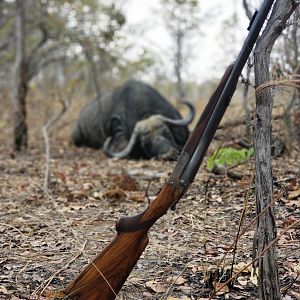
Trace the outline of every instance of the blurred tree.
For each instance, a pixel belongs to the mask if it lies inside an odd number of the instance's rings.
[[[289,20],[284,30],[277,40],[271,54],[270,67],[272,71],[271,75],[273,80],[280,80],[288,76],[295,75],[295,77],[300,76],[300,26],[299,22],[300,16],[300,11],[298,7]],[[291,99],[288,104],[284,103],[285,110],[284,117],[287,129],[287,147],[291,148],[294,141],[298,141],[300,144],[300,89],[295,89],[292,93]],[[250,19],[255,8],[262,0],[243,0],[243,5],[246,15]],[[295,1],[296,5],[299,2]]]
[[[14,114],[13,122],[14,134],[14,142],[13,146],[15,152],[27,148],[28,140],[26,118],[26,99],[29,83],[38,73],[42,69],[55,62],[59,62],[62,56],[57,53],[61,48],[61,42],[58,38],[60,35],[51,28],[49,21],[49,15],[47,11],[47,2],[43,1],[25,1],[19,0],[12,3],[15,7],[15,41],[11,41],[8,37],[6,50],[8,61],[12,59],[11,52],[15,58],[15,62],[12,85],[13,90],[12,95]],[[27,14],[26,11],[32,12]],[[7,10],[10,9],[8,5]]]
[[[278,42],[276,49],[278,53],[273,64],[273,74],[274,80],[282,79],[283,76],[289,75],[296,79],[300,80],[300,11],[298,8],[294,13]],[[300,144],[300,87],[294,89],[290,100],[286,107],[284,115],[287,127],[287,132],[288,144],[292,145],[295,140]]]
[[[162,14],[166,25],[170,33],[173,40],[175,52],[173,54],[174,72],[176,80],[177,102],[185,98],[185,90],[182,78],[182,74],[185,66],[188,62],[188,54],[190,57],[190,54],[187,43],[188,38],[190,38],[192,33],[199,29],[200,23],[200,19],[199,12],[200,12],[198,0],[161,0],[162,10]]]
[[[289,22],[287,25],[286,29],[283,33],[282,38],[283,50],[281,58],[282,57],[286,63],[282,63],[282,69],[290,74],[295,74],[300,75],[300,42],[299,44],[300,38],[300,23],[299,25],[300,17],[300,10],[296,9]]]
[[[90,77],[97,95],[101,92],[101,87],[107,88],[107,84],[110,85],[112,81],[113,68],[115,67],[118,60],[121,56],[118,47],[124,49],[124,48],[117,44],[121,37],[118,33],[126,21],[125,17],[116,1],[107,2],[90,0],[89,2],[88,0],[89,6],[87,6],[87,1],[83,1],[77,3],[77,6],[74,6],[74,16],[76,21],[72,22],[68,29],[70,39],[81,47],[87,61],[90,67]]]
[[[14,36],[14,20],[12,16],[14,13],[14,8],[11,4],[10,7],[11,8],[8,12],[7,6],[9,5],[3,0],[0,0],[0,81],[4,86],[5,77],[8,72],[11,63],[13,63],[13,55],[9,52],[10,46],[13,42]]]
[[[14,73],[13,96],[13,112],[14,116],[13,120],[14,132],[14,150],[17,151],[27,147],[27,135],[26,112],[26,97],[28,89],[28,85],[27,70],[26,43],[25,16],[25,2],[22,0],[15,0],[15,43],[16,49],[15,60]]]
[[[251,20],[253,13],[252,9],[250,8],[250,4],[248,0],[244,0],[242,1],[245,12],[249,20]]]
[[[235,6],[233,13],[227,18],[223,20],[220,32],[221,39],[220,43],[222,50],[226,55],[226,57],[230,57],[234,61],[235,59],[236,47],[238,44],[239,36],[241,32],[241,28],[235,25],[241,22],[240,10]],[[253,67],[251,55],[248,60],[246,69],[245,74],[242,74],[242,83],[244,84],[243,89],[242,101],[244,112],[245,133],[242,142],[247,144],[251,144],[251,134],[250,113],[248,101],[250,81],[251,68]],[[255,10],[253,10],[251,6],[250,8],[247,0],[243,0],[243,4],[247,17],[250,21]],[[219,65],[221,65],[224,63],[220,60]],[[247,27],[242,27],[244,31]]]
[[[112,87],[114,82],[123,75],[141,69],[146,68],[153,63],[151,56],[148,51],[144,51],[133,59],[125,55],[134,46],[129,44],[121,32],[126,20],[121,7],[121,0],[102,1],[92,0],[71,0],[67,1],[55,0],[33,0],[9,2],[0,0],[0,13],[2,17],[0,23],[0,48],[1,70],[9,70],[15,59],[14,86],[14,100],[17,96],[18,84],[16,79],[17,73],[22,74],[23,98],[22,102],[24,115],[21,120],[26,125],[26,93],[30,82],[34,79],[38,81],[51,78],[51,88],[55,87],[57,83],[62,89],[67,79],[73,81],[80,82],[92,87],[98,95],[103,88],[108,89]],[[9,82],[9,72],[0,72],[0,77]],[[21,143],[25,148],[27,144],[27,135],[24,135]],[[21,148],[16,143],[20,143],[20,138],[15,137],[15,150]],[[22,16],[15,8],[22,4]],[[51,68],[55,63],[58,68]],[[16,27],[13,23],[15,17]],[[16,99],[13,106],[16,107]],[[30,12],[25,15],[25,11]]]
[[[235,56],[237,52],[238,38],[239,33],[241,32],[241,28],[236,25],[240,23],[240,18],[239,11],[235,8],[232,14],[227,18],[223,20],[219,35],[222,38],[220,42],[221,47],[226,56],[233,60],[235,59]],[[225,64],[222,62],[220,62],[221,65]],[[245,28],[242,29],[245,30]]]

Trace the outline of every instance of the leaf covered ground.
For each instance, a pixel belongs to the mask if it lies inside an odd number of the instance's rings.
[[[1,124],[4,134],[1,138],[0,155],[0,299],[52,299],[61,297],[60,291],[116,236],[115,223],[119,216],[134,215],[142,211],[157,194],[173,169],[175,162],[132,160],[115,160],[105,158],[100,151],[76,148],[69,143],[69,130],[63,128],[59,133],[51,136],[51,178],[48,195],[44,190],[45,154],[43,141],[38,126],[30,137],[30,146],[27,151],[16,155],[11,154],[11,134],[9,126],[9,115],[5,115]],[[243,178],[236,181],[225,175],[215,175],[206,171],[203,164],[194,182],[176,207],[176,211],[170,211],[156,222],[149,233],[150,243],[116,299],[210,299],[257,299],[255,276],[251,276],[251,266],[245,267],[251,262],[252,240],[254,234],[255,202],[253,183],[253,160],[232,170]],[[299,155],[295,150],[273,160],[274,193],[278,231],[278,258],[281,287],[284,300],[300,299],[300,225],[287,229],[300,215]],[[216,295],[212,295],[213,286],[220,287],[221,283],[213,283],[217,279],[224,283],[229,277],[233,254],[232,245],[236,237],[244,207],[248,207],[241,227],[242,237],[238,240],[235,260],[233,264],[233,275],[244,269],[237,277],[232,287],[225,285]],[[209,153],[216,149],[223,143],[238,139],[242,134],[243,128],[224,128],[218,131]]]

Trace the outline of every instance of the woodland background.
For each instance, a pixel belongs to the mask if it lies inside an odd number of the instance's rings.
[[[70,134],[81,108],[98,94],[111,90],[130,78],[142,79],[152,85],[176,106],[179,99],[186,98],[195,104],[199,116],[220,78],[200,82],[189,77],[189,66],[194,63],[191,51],[195,37],[201,34],[201,25],[209,21],[210,15],[201,15],[201,1],[160,0],[161,9],[156,16],[169,32],[173,45],[167,55],[158,55],[149,48],[139,46],[148,27],[129,28],[126,22],[126,11],[129,0],[80,0],[74,1],[46,0],[7,1],[0,0],[0,226],[0,299],[53,299],[62,297],[60,292],[115,235],[114,225],[120,215],[135,215],[147,206],[147,198],[154,199],[173,168],[176,162],[107,159],[101,151],[75,148],[71,143]],[[245,140],[252,145],[255,114],[257,104],[252,56],[237,90],[199,172],[193,184],[174,212],[170,212],[156,223],[150,233],[150,243],[119,295],[121,299],[258,299],[257,278],[251,268],[252,253],[256,224],[256,209],[255,157],[234,157],[234,151],[229,150],[229,162],[222,160],[212,171],[208,166],[209,157],[219,149],[241,149],[240,141]],[[300,214],[299,147],[300,143],[299,54],[300,29],[298,5],[272,49],[270,67],[272,105],[272,171],[273,203],[277,228],[277,247],[280,290],[284,300],[300,299],[300,246],[299,218]],[[225,30],[218,36],[228,54],[237,48],[234,30],[241,20],[241,12],[249,17],[261,1],[242,1],[244,10],[234,12],[223,25]],[[243,269],[232,285],[227,284],[215,295],[213,294],[225,281]],[[238,232],[245,232],[233,247]],[[47,167],[49,178],[45,180]],[[47,156],[45,148],[51,151]]]

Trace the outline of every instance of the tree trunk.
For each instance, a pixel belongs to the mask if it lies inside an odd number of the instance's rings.
[[[256,172],[255,184],[256,186],[256,213],[258,214],[273,201],[273,187],[271,157],[271,147],[272,115],[273,99],[269,88],[265,89],[256,95],[256,106],[254,122],[254,141]],[[274,43],[286,25],[286,22],[298,5],[292,0],[277,0],[275,4],[267,26],[263,32],[261,37],[258,41],[254,51],[255,81],[256,87],[270,80],[269,66],[270,62],[270,54],[273,47]],[[258,289],[260,299],[279,300],[280,295],[277,260],[276,245],[274,245],[259,259],[257,264],[258,270]],[[253,252],[256,257],[276,238],[277,234],[276,224],[274,212],[274,205],[271,205],[269,209],[258,219],[256,232],[256,236],[254,237]]]
[[[183,55],[182,51],[183,49],[183,38],[184,36],[182,32],[178,31],[177,33],[176,31],[176,45],[175,64],[175,69],[176,83],[177,99],[177,103],[179,103],[185,98],[185,94],[181,75],[182,75]]]
[[[293,18],[290,22],[291,24],[288,29],[284,42],[285,60],[290,72],[295,75],[295,79],[300,79],[300,46],[299,42],[300,38],[300,26],[299,22],[300,16],[300,11],[299,9],[294,12]],[[287,145],[288,149],[292,149],[295,141],[300,145],[300,87],[295,89],[291,99],[285,110],[284,117],[287,129]],[[283,70],[285,66],[283,63]]]
[[[26,97],[28,89],[27,70],[26,56],[25,43],[25,1],[21,0],[16,0],[15,5],[16,10],[15,23],[15,37],[16,43],[15,47],[16,51],[15,58],[14,74],[13,85],[13,114],[14,146],[14,151],[19,151],[23,148],[27,148],[28,140],[26,118]]]
[[[2,27],[3,21],[3,5],[4,7],[3,3],[4,5],[4,0],[0,0],[0,27]]]
[[[91,49],[90,49],[88,45],[83,45],[84,51],[86,58],[89,63],[91,68],[91,72],[94,86],[96,94],[96,96],[100,96],[101,92],[100,86],[99,84],[100,76],[93,58],[93,54]]]

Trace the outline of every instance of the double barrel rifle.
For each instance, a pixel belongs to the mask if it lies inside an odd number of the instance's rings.
[[[156,198],[148,206],[144,211],[137,215],[128,217],[121,217],[117,222],[116,227],[117,235],[72,282],[68,285],[64,291],[66,299],[79,300],[111,300],[115,298],[142,254],[148,243],[148,232],[154,223],[179,201],[189,187],[197,173],[208,148],[235,91],[239,78],[257,39],[274,1],[270,0],[265,0],[258,11],[254,13],[248,28],[249,32],[241,50],[236,60],[228,66],[218,86],[210,98],[201,116],[184,147],[173,171]]]

